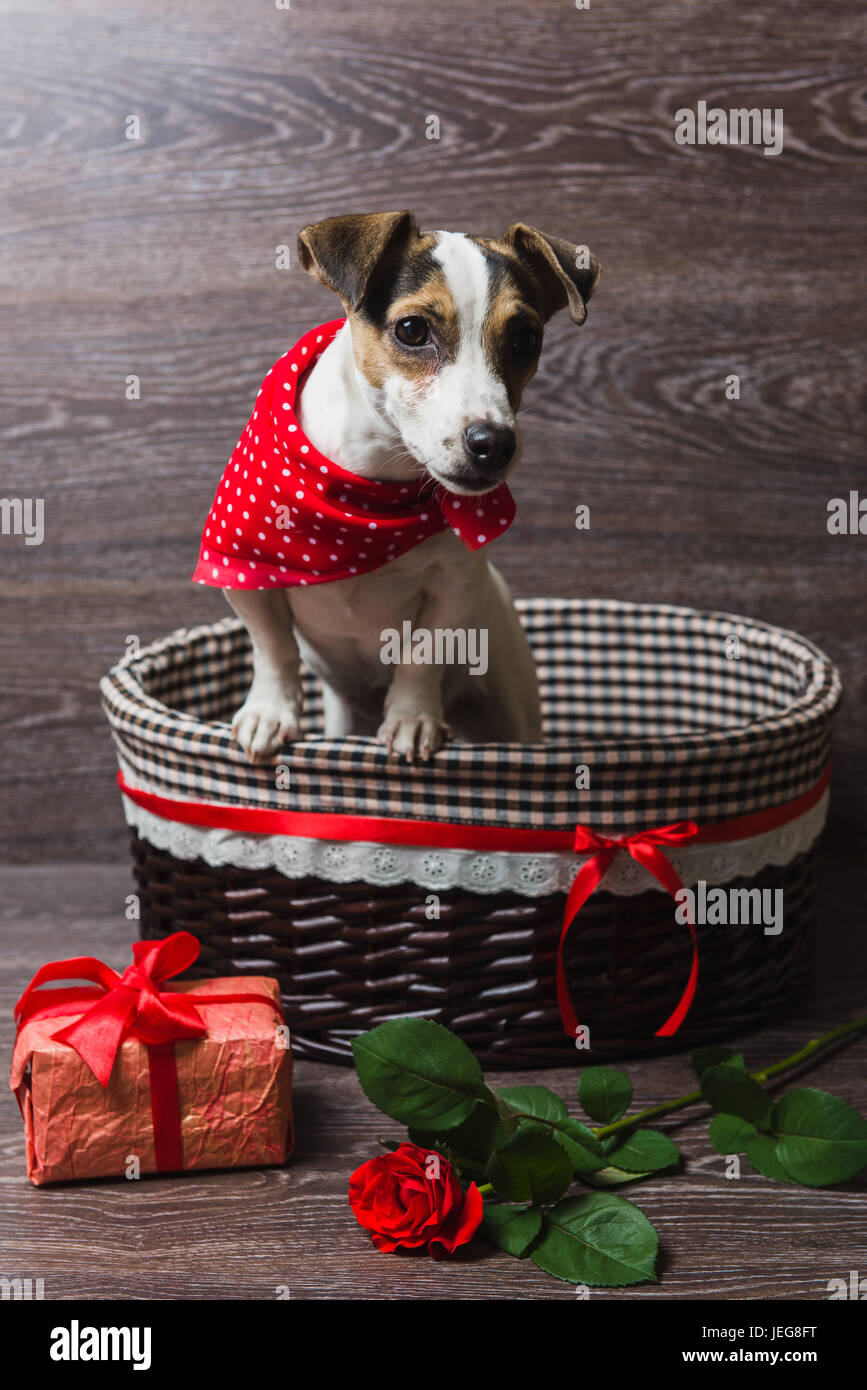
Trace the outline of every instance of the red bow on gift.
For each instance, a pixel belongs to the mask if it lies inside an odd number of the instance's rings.
[[[582,865],[571,886],[565,906],[563,924],[558,947],[556,984],[558,1002],[563,1023],[570,1036],[576,1036],[579,1025],[569,994],[563,957],[566,938],[578,912],[600,883],[616,855],[624,849],[651,873],[673,897],[684,885],[659,846],[687,844],[699,834],[698,826],[691,820],[655,829],[617,837],[604,836],[588,826],[576,826],[574,846],[576,852],[594,851],[591,858]],[[670,1036],[676,1033],[691,1007],[698,980],[698,953],[695,925],[687,910],[687,919],[693,946],[692,964],[686,987],[677,1006],[665,1023],[657,1031],[656,1036]]]
[[[95,957],[79,957],[50,963],[40,968],[14,1008],[19,1024],[35,1016],[45,1017],[65,1015],[78,1010],[76,1006],[94,1000],[78,1019],[52,1036],[74,1048],[103,1086],[107,1086],[117,1053],[125,1036],[132,1035],[148,1046],[205,1036],[208,1028],[191,1000],[195,997],[158,989],[159,984],[191,967],[199,955],[199,943],[189,932],[178,932],[158,942],[137,941],[133,944],[134,963],[120,975]],[[76,987],[54,990],[39,989],[45,982],[61,979],[84,979],[93,981],[98,988]]]

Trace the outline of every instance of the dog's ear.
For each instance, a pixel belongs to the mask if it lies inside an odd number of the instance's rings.
[[[304,269],[323,284],[337,293],[352,311],[359,308],[374,278],[399,256],[409,237],[419,232],[411,211],[367,214],[351,214],[335,216],[304,228],[298,236],[298,255]]]
[[[586,318],[586,305],[600,279],[601,265],[586,247],[576,247],[565,241],[545,234],[523,223],[516,223],[509,228],[503,239],[530,268],[540,287],[546,319],[567,305],[572,321],[580,325]]]

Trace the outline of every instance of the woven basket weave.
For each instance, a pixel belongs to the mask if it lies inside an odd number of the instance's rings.
[[[145,937],[159,938],[179,928],[192,932],[203,943],[196,976],[273,973],[279,981],[296,1052],[323,1060],[351,1061],[350,1039],[386,1018],[419,1013],[457,1031],[486,1064],[510,1068],[563,1064],[576,1055],[562,1029],[554,991],[554,959],[566,895],[527,899],[510,892],[483,899],[459,889],[442,893],[440,922],[430,922],[412,884],[379,889],[363,883],[335,885],[313,877],[289,883],[277,870],[253,871],[181,862],[132,834],[132,847]],[[671,932],[671,906],[653,891],[626,899],[601,892],[583,908],[581,928],[567,957],[567,972],[590,1007],[582,1017],[590,1027],[593,1055],[610,1057],[669,1049],[673,1043],[653,1037],[654,1029],[675,1004],[690,965],[687,941]],[[769,869],[741,886],[784,889],[787,925],[780,948],[772,952],[753,926],[738,934],[699,928],[702,991],[675,1045],[693,1045],[739,1031],[797,1000],[806,982],[812,910],[814,857],[810,851],[785,868]]]
[[[486,1063],[517,1068],[567,1063],[578,1055],[564,1032],[554,992],[554,964],[570,870],[550,856],[416,852],[410,868],[396,849],[328,844],[287,836],[203,830],[141,811],[130,788],[179,804],[394,817],[475,827],[565,831],[578,821],[620,833],[691,817],[702,825],[759,813],[807,794],[828,764],[831,720],[840,696],[839,676],[827,657],[798,635],[726,615],[641,605],[529,601],[519,605],[538,664],[546,725],[545,745],[452,745],[426,769],[406,769],[366,739],[327,740],[317,736],[320,697],[308,679],[307,738],[283,752],[290,790],[275,788],[273,769],[249,767],[231,742],[227,721],[244,694],[250,671],[246,634],[234,620],[174,635],[112,669],[101,687],[124,779],[143,936],[188,929],[203,943],[197,974],[270,973],[278,978],[298,1054],[348,1062],[352,1037],[386,1018],[414,1014],[437,1019],[461,1035]],[[584,906],[567,942],[565,969],[581,1022],[589,1025],[593,1057],[621,1056],[716,1040],[795,1003],[806,982],[813,917],[816,815],[809,826],[747,856],[738,875],[724,853],[706,861],[724,886],[784,890],[785,930],[771,937],[756,926],[698,928],[700,971],[696,1001],[674,1040],[653,1035],[679,999],[690,967],[691,945],[665,892],[611,875]],[[578,762],[590,767],[590,790],[576,793],[573,772]],[[438,900],[438,918],[428,910],[431,890]]]

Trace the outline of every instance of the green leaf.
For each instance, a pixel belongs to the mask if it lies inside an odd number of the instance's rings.
[[[657,1282],[654,1270],[659,1241],[652,1224],[639,1209],[621,1197],[605,1192],[595,1192],[558,1203],[547,1215],[539,1238],[530,1255],[534,1263],[547,1272],[562,1280],[599,1287],[618,1287],[645,1282]]]
[[[446,1149],[460,1169],[470,1168],[479,1171],[484,1171],[490,1154],[494,1148],[505,1141],[506,1136],[497,1115],[489,1106],[478,1104],[471,1114],[459,1125],[444,1132],[426,1130],[410,1127],[409,1136],[411,1141],[424,1148]]]
[[[625,1074],[616,1069],[608,1067],[588,1067],[582,1074],[579,1086],[579,1097],[582,1107],[591,1118],[606,1124],[615,1121],[625,1112],[632,1098],[632,1086]]]
[[[759,1133],[753,1124],[736,1116],[720,1113],[713,1117],[709,1130],[709,1137],[718,1154],[725,1156],[746,1152],[747,1143]]]
[[[607,1166],[594,1172],[582,1175],[582,1181],[594,1187],[605,1188],[612,1187],[638,1181],[652,1175],[650,1172],[641,1172],[629,1171],[612,1166]]]
[[[363,1089],[374,1105],[393,1118],[405,1124],[438,1131],[452,1128],[463,1122],[473,1110],[484,1085],[481,1068],[470,1050],[448,1030],[430,1020],[406,1018],[388,1021],[354,1040],[352,1046],[356,1069]]]
[[[619,1145],[608,1155],[611,1165],[617,1168],[629,1171],[646,1173],[655,1172],[674,1166],[679,1162],[680,1152],[674,1142],[666,1135],[656,1130],[648,1129],[639,1129],[632,1132],[624,1142]]]
[[[539,1127],[521,1126],[516,1135],[491,1153],[487,1171],[488,1179],[499,1193],[509,1201],[541,1204],[557,1200],[569,1186],[573,1177],[572,1164],[564,1149]]]
[[[541,1229],[543,1214],[540,1208],[491,1205],[486,1203],[479,1234],[496,1247],[518,1258],[525,1257],[531,1244]]]
[[[752,1166],[761,1174],[778,1181],[789,1183],[794,1181],[781,1163],[777,1155],[777,1144],[773,1136],[757,1133],[746,1143],[746,1154]]]
[[[492,1092],[497,1114],[505,1139],[511,1138],[516,1133],[520,1123],[520,1117],[516,1108],[496,1092]]]
[[[555,1121],[567,1118],[568,1112],[565,1104],[559,1096],[543,1086],[520,1086],[499,1089],[498,1095],[507,1101],[510,1106],[538,1118]]]
[[[598,1171],[605,1163],[605,1153],[600,1142],[589,1128],[579,1121],[571,1118],[567,1118],[559,1121],[556,1130],[551,1130],[551,1136],[564,1148],[570,1159],[574,1172],[582,1174]]]
[[[789,1092],[775,1104],[773,1114],[773,1126],[778,1138],[775,1155],[794,1181],[810,1186],[824,1186],[853,1179],[867,1164],[867,1122],[855,1109],[839,1098],[820,1090],[801,1088]]]
[[[690,1056],[693,1067],[699,1079],[707,1069],[722,1064],[727,1064],[741,1068],[745,1067],[743,1055],[730,1048],[722,1046],[708,1046],[695,1050]]]
[[[744,1071],[729,1063],[708,1068],[701,1077],[700,1087],[702,1094],[714,1110],[739,1117],[750,1122],[759,1130],[769,1130],[771,1126],[772,1101],[763,1088]]]

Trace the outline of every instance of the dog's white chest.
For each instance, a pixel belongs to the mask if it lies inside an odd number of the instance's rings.
[[[449,529],[434,536],[377,570],[354,578],[290,590],[290,601],[295,627],[305,658],[326,679],[332,678],[342,687],[385,682],[390,669],[382,663],[382,633],[385,628],[399,627],[405,618],[415,622],[425,601],[448,593],[465,596],[487,568],[487,560],[480,552],[471,553]]]

